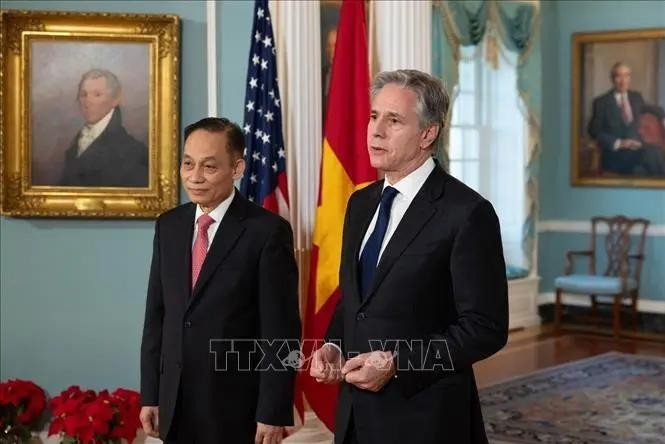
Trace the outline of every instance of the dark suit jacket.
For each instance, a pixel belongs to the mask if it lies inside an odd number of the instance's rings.
[[[628,91],[628,100],[632,109],[633,120],[627,124],[623,121],[621,111],[614,96],[615,90],[611,90],[593,100],[592,116],[588,126],[589,135],[596,140],[602,149],[602,168],[611,171],[622,172],[626,166],[621,164],[625,159],[619,156],[613,147],[617,139],[625,139],[630,138],[639,140],[636,124],[644,106],[644,100],[639,92]],[[634,166],[629,165],[630,169]]]
[[[369,340],[388,340],[387,349],[396,349],[397,376],[377,393],[367,392],[344,382],[340,390],[335,428],[335,442],[341,444],[353,413],[356,432],[360,443],[483,443],[486,439],[476,386],[471,365],[501,349],[507,340],[508,320],[507,287],[499,224],[491,204],[465,185],[446,173],[437,165],[415,197],[382,254],[374,279],[362,303],[358,287],[358,256],[362,240],[380,200],[383,182],[379,181],[353,194],[348,203],[344,228],[340,277],[341,297],[327,333],[327,340],[341,340],[345,353],[371,351]],[[416,340],[410,343],[395,340]]]
[[[160,436],[165,437],[171,425],[177,400],[184,411],[196,420],[197,442],[253,443],[256,421],[274,425],[291,425],[293,420],[293,396],[294,370],[258,372],[254,370],[262,356],[250,340],[234,344],[237,355],[225,356],[230,339],[290,339],[297,342],[300,336],[300,326],[297,291],[297,274],[291,228],[285,220],[248,201],[237,192],[215,235],[192,295],[191,284],[191,258],[195,205],[189,202],[161,215],[156,225],[141,351],[141,391],[142,405],[159,405]],[[280,353],[268,354],[264,363],[286,358],[289,348],[285,347]],[[250,372],[239,370],[237,361]]]
[[[77,186],[98,187],[102,186],[125,187],[147,187],[149,175],[148,162],[148,152],[146,146],[131,136],[122,125],[120,109],[116,108],[106,128],[91,144],[80,157],[77,157],[79,133],[75,138],[65,153],[65,163],[60,185],[65,186]]]

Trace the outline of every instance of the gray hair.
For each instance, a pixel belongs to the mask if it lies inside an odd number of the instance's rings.
[[[433,124],[439,125],[439,137],[443,131],[450,104],[450,98],[448,93],[440,80],[428,74],[421,71],[408,69],[401,69],[399,70],[381,72],[375,76],[370,90],[371,98],[374,99],[381,89],[388,84],[395,84],[403,88],[409,89],[416,94],[417,101],[416,106],[416,112],[418,116],[420,127],[425,128]]]
[[[610,78],[613,80],[616,75],[617,72],[620,67],[624,67],[630,70],[630,66],[626,63],[622,61],[618,61],[611,67],[610,74]]]
[[[104,69],[91,69],[82,75],[78,88],[78,93],[80,93],[81,88],[85,80],[90,79],[105,78],[107,87],[113,97],[116,98],[120,95],[121,85],[117,77],[111,71]]]

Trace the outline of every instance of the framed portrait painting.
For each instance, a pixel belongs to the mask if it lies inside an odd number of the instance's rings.
[[[2,11],[2,50],[0,64],[2,75],[1,158],[2,190],[0,201],[3,215],[30,217],[108,217],[112,218],[153,217],[177,204],[178,192],[177,174],[179,131],[179,55],[180,24],[177,16],[167,15],[15,11]]]
[[[581,33],[574,34],[572,45],[572,133],[571,174],[572,184],[579,186],[650,187],[658,188],[665,187],[665,28],[652,29]]]
[[[324,122],[327,105],[327,98],[332,72],[332,68],[337,38],[337,32],[342,3],[342,0],[320,0],[320,20],[321,38],[320,42],[321,58],[321,63],[322,99]],[[366,21],[368,37],[368,45],[371,37],[371,27],[370,8],[369,1],[365,0],[365,5]],[[370,69],[372,76],[374,73],[374,67],[379,65],[372,59],[376,55],[369,44]]]

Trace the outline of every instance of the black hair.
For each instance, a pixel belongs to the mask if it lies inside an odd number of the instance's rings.
[[[241,158],[243,157],[245,141],[243,132],[238,125],[226,118],[211,117],[207,117],[187,126],[184,131],[184,142],[194,131],[203,130],[213,133],[227,133],[227,148],[231,155],[236,155]]]

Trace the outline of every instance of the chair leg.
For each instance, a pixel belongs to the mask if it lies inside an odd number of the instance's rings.
[[[555,324],[554,329],[556,334],[559,334],[561,330],[561,314],[562,310],[561,303],[561,290],[556,288],[555,314],[554,318]]]
[[[619,338],[620,327],[620,323],[621,295],[614,295],[613,312],[613,334],[615,338]]]
[[[591,295],[591,313],[594,326],[595,327],[599,326],[598,325],[597,308],[597,302],[596,295]]]
[[[637,305],[638,293],[637,291],[633,291],[631,297],[632,295],[632,302],[631,306],[632,310],[632,328],[635,333],[637,330],[637,316],[638,318]]]

